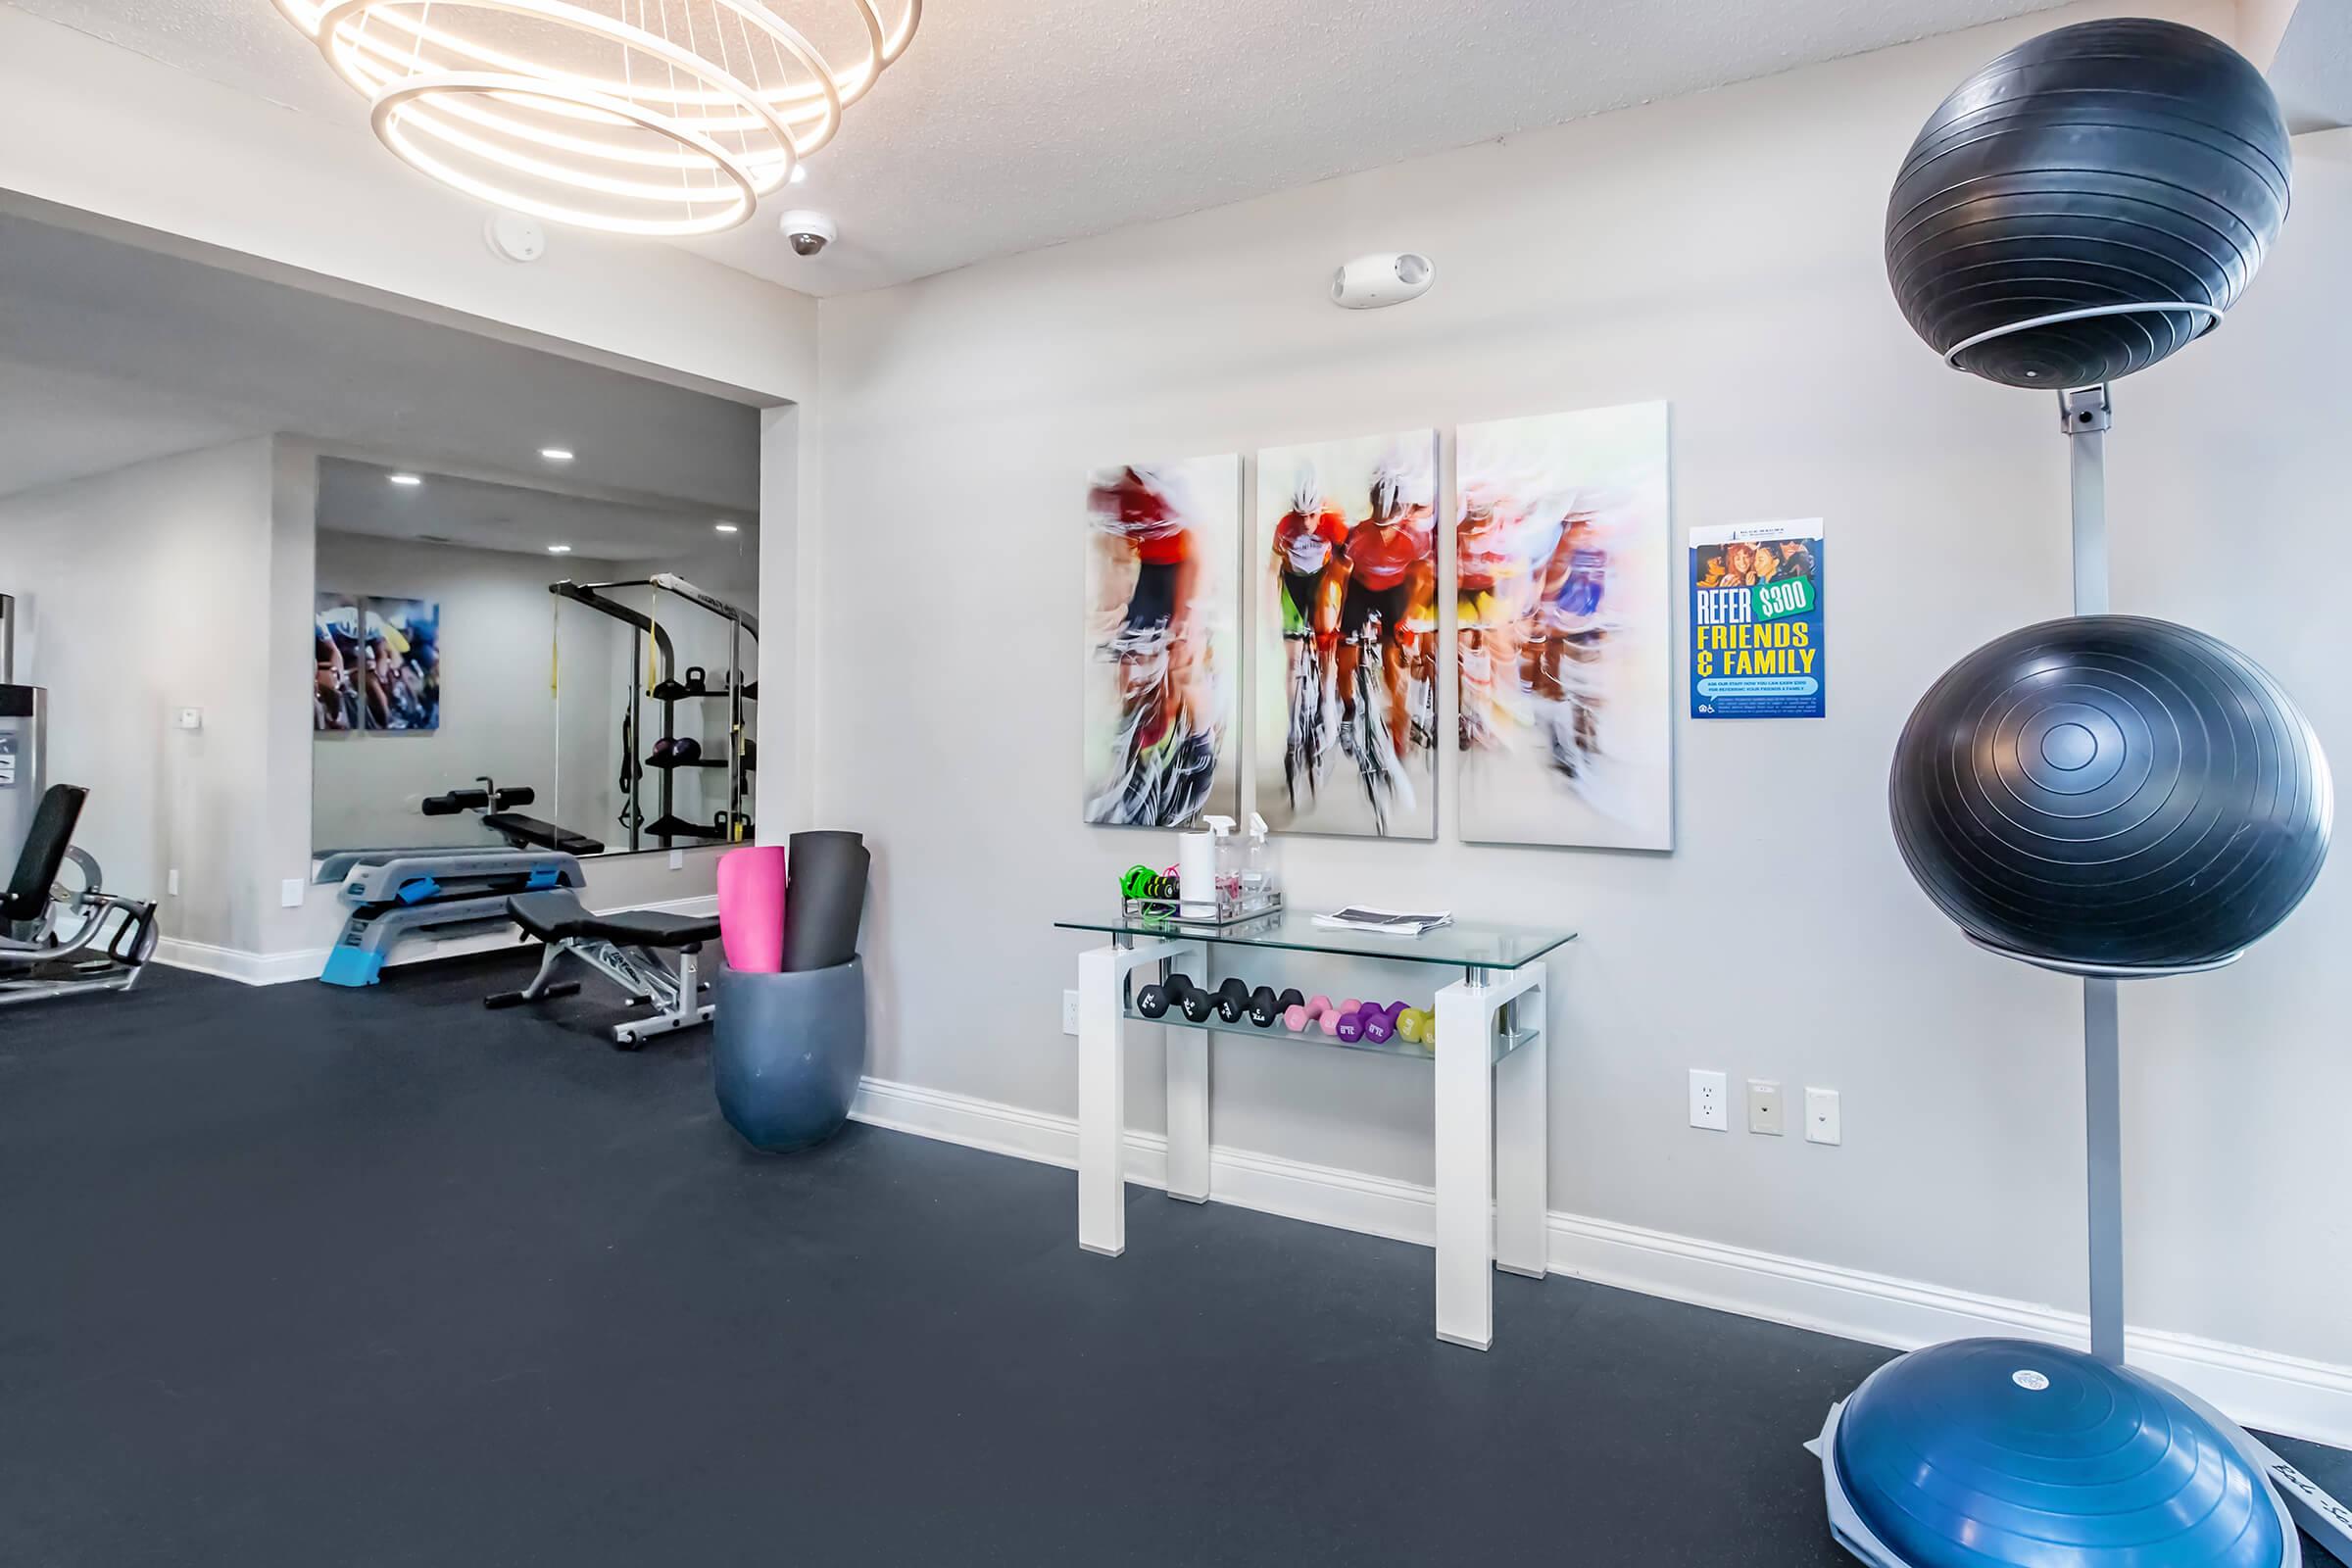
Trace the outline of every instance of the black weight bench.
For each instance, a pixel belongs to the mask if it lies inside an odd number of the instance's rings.
[[[713,1008],[700,1000],[699,953],[703,944],[719,936],[717,915],[692,916],[654,910],[624,910],[603,915],[589,910],[569,891],[541,891],[510,897],[507,910],[525,933],[546,945],[539,970],[525,989],[486,997],[485,1006],[503,1008],[577,994],[579,983],[552,981],[564,956],[578,957],[621,988],[633,1002],[660,1009],[652,1016],[625,1020],[610,1031],[617,1047],[633,1051],[648,1037],[708,1022]],[[675,971],[655,955],[667,951],[678,955]]]
[[[499,835],[516,849],[546,848],[576,857],[593,857],[603,854],[607,847],[604,843],[535,817],[513,811],[493,811],[482,816],[483,825]]]

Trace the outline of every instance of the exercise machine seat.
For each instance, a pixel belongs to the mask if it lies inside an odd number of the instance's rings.
[[[685,949],[718,938],[721,930],[717,915],[694,916],[652,910],[626,910],[601,915],[584,908],[574,894],[566,891],[543,891],[513,896],[507,901],[510,914],[525,931],[544,942],[555,943],[570,939],[598,939],[623,945],[662,949]]]
[[[607,847],[602,842],[538,818],[514,811],[495,811],[482,817],[483,825],[517,847],[543,847],[578,857],[601,855]]]
[[[0,925],[35,922],[44,916],[52,890],[61,875],[88,791],[80,787],[59,784],[50,786],[44,794],[5,893],[0,895]]]

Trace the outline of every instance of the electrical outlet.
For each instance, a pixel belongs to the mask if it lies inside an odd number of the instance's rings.
[[[1808,1087],[1806,1091],[1806,1140],[1812,1143],[1834,1146],[1841,1144],[1839,1097],[1836,1090]]]
[[[668,868],[673,871],[682,869],[684,864],[684,854],[682,849],[672,848],[668,853]]]
[[[1780,1136],[1784,1133],[1782,1085],[1778,1082],[1752,1079],[1747,1081],[1747,1130],[1752,1134]]]
[[[1689,1121],[1690,1126],[1702,1129],[1728,1131],[1730,1127],[1728,1101],[1728,1078],[1724,1072],[1690,1069],[1689,1076]]]
[[[303,878],[286,878],[281,883],[281,906],[289,908],[301,907],[304,902],[306,883]]]
[[[1067,1035],[1079,1034],[1079,993],[1075,990],[1065,990],[1062,994],[1062,1032]]]
[[[167,895],[171,897],[177,897],[180,891],[179,882],[179,870],[175,867],[168,869],[167,884]]]
[[[175,721],[178,728],[184,731],[200,731],[203,727],[203,709],[196,707],[183,707],[177,710]]]

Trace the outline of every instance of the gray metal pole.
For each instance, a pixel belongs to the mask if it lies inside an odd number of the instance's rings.
[[[2091,1351],[2098,1359],[2120,1367],[2125,1361],[2122,1152],[2120,1102],[2120,1044],[2117,982],[2114,978],[2084,978],[2083,993],[2085,1119],[2087,1162],[2088,1270]]]
[[[2070,438],[2073,519],[2074,611],[2079,615],[2108,613],[2110,606],[2109,571],[2104,496],[2104,435],[2111,423],[2112,411],[2108,388],[2103,386],[2061,394],[2062,426]]]
[[[13,684],[16,629],[15,599],[9,595],[0,593],[0,685]]]
[[[2112,1365],[2124,1364],[2125,1350],[2120,1050],[2117,982],[2114,978],[2083,978],[2084,1067],[2089,1309],[2092,1354]],[[2060,393],[2062,430],[2069,436],[2073,519],[2074,610],[2080,615],[2107,613],[2110,604],[2104,489],[2104,434],[2111,425],[2112,406],[2107,386]]]

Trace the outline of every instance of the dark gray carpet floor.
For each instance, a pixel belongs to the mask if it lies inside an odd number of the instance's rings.
[[[593,996],[538,1015],[482,1011],[479,995],[517,982],[509,958],[401,973],[368,994],[301,984],[259,991],[157,969],[137,993],[0,1011],[0,1564],[38,1565],[914,1564],[1326,1563],[1837,1564],[1803,1441],[1883,1350],[1562,1279],[1497,1278],[1498,1344],[1485,1356],[1433,1341],[1426,1250],[1218,1206],[1132,1195],[1127,1256],[1113,1262],[1078,1250],[1069,1172],[858,1126],[812,1155],[770,1160],[745,1151],[713,1111],[703,1039],[687,1034],[627,1056],[589,1032]],[[2352,1457],[2288,1444],[2315,1477],[2352,1492]]]

